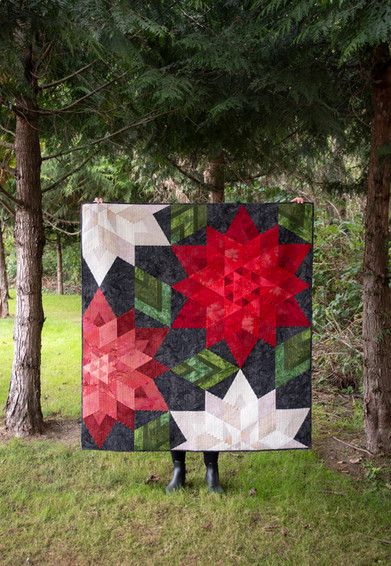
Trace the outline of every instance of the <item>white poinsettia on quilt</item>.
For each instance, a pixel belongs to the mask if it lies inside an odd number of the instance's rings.
[[[170,411],[173,417],[186,440],[174,448],[186,450],[258,450],[300,448],[308,447],[294,439],[309,412],[310,408],[282,409],[276,409],[276,393],[275,389],[260,398],[257,397],[242,371],[240,369],[223,399],[205,391],[205,411]]]
[[[96,281],[100,285],[117,257],[125,261],[131,265],[135,264],[135,245],[162,246],[169,246],[169,242],[154,215],[169,205],[138,205],[108,204],[84,204],[83,209],[83,218],[82,241],[83,256]]]

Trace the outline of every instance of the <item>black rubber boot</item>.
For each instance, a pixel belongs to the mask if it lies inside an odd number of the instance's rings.
[[[186,471],[185,462],[176,460],[174,460],[173,463],[174,467],[172,481],[167,485],[166,489],[166,493],[171,493],[184,487],[185,483]]]
[[[221,485],[219,479],[218,466],[217,462],[209,462],[206,465],[206,473],[205,480],[207,484],[209,492],[218,493],[224,493],[224,490]]]

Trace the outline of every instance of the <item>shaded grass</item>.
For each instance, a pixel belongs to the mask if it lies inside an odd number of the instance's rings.
[[[208,494],[203,483],[203,468],[200,454],[188,454],[189,487],[181,493],[166,497],[163,487],[169,481],[170,467],[168,454],[133,454],[86,451],[53,440],[28,440],[13,440],[0,446],[0,564],[6,566],[25,564],[66,565],[105,564],[236,565],[281,564],[356,565],[389,564],[391,502],[385,488],[374,487],[373,483],[353,479],[326,468],[314,451],[292,451],[245,454],[221,454],[220,472],[227,492],[223,497]],[[46,319],[43,340],[43,406],[45,415],[59,414],[63,417],[78,417],[80,409],[80,297],[44,295]],[[1,403],[5,401],[12,354],[12,321],[0,321]],[[323,409],[314,407],[315,422],[322,417]],[[152,473],[159,479],[156,483],[145,483]]]

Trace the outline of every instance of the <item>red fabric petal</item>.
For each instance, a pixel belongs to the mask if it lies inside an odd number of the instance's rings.
[[[194,301],[190,300],[185,303],[180,312],[172,324],[172,328],[206,328],[206,316],[205,307]]]
[[[206,328],[206,339],[207,347],[225,339],[238,363],[242,365],[259,338],[274,347],[276,343],[276,331],[278,326],[308,326],[308,321],[293,297],[308,287],[307,283],[298,278],[295,274],[310,248],[310,244],[279,244],[279,228],[278,224],[260,234],[245,207],[241,206],[225,235],[210,226],[206,230],[206,246],[174,246],[176,254],[189,276],[174,285],[174,289],[189,298],[182,308],[173,324],[173,328]]]
[[[278,263],[281,267],[294,274],[300,266],[305,257],[308,253],[311,247],[311,244],[283,244],[279,246],[278,256]]]
[[[227,236],[241,243],[245,243],[252,239],[257,237],[259,234],[258,230],[255,225],[245,207],[241,206],[239,210],[231,224],[226,233]]]
[[[278,326],[285,326],[290,327],[294,326],[303,327],[309,327],[311,322],[307,319],[302,310],[294,298],[291,298],[279,305],[277,309],[277,322]]]
[[[176,255],[184,268],[187,274],[190,275],[197,272],[205,267],[207,263],[206,258],[206,250],[205,246],[181,246],[173,245],[172,248],[173,251]]]
[[[153,359],[167,333],[169,328],[151,328],[135,329],[135,318],[133,309],[116,318],[100,289],[98,289],[83,318],[83,419],[92,437],[99,448],[103,446],[105,440],[117,421],[130,428],[134,428],[134,410],[163,411],[167,410],[167,405],[153,381],[158,375],[167,371],[167,367]]]

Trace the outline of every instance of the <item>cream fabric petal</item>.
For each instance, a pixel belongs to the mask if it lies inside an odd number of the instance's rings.
[[[242,370],[239,370],[235,378],[227,392],[224,398],[224,401],[234,406],[238,406],[238,399],[240,407],[244,406],[240,400],[241,397],[245,402],[246,406],[253,401],[257,401],[257,398],[251,386],[243,374]]]
[[[276,389],[258,399],[243,372],[239,370],[224,398],[220,398],[207,391],[205,393],[205,411],[172,411],[171,413],[178,426],[187,440],[175,448],[194,450],[261,450],[285,448],[305,448],[307,447],[293,439],[308,414],[310,408],[296,409],[276,409]]]
[[[135,263],[135,245],[169,246],[170,244],[167,238],[153,214],[167,207],[169,205],[134,205],[112,204],[85,204],[82,210],[83,227],[82,234],[82,255],[99,286],[117,257],[132,265]]]
[[[190,437],[196,437],[201,434],[205,431],[205,411],[171,411],[171,416],[173,417],[184,436],[188,439]]]
[[[304,420],[309,412],[309,408],[300,409],[276,410],[276,428],[291,438],[295,436]]]

